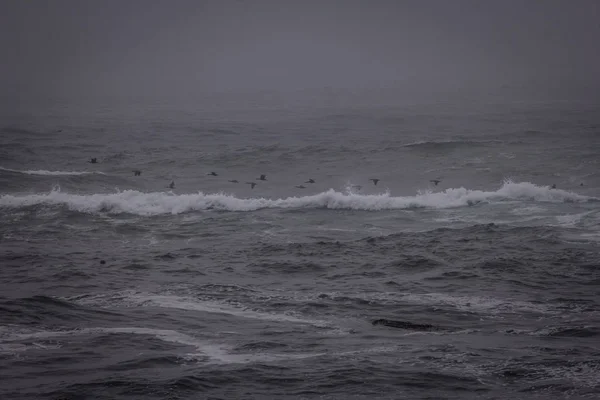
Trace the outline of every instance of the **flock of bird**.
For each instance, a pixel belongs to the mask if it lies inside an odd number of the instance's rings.
[[[267,181],[265,174],[261,174],[256,180],[261,181]],[[244,183],[250,185],[251,189],[255,189],[254,188],[258,183],[251,181]],[[368,179],[376,186],[381,179],[375,178]],[[429,181],[436,186],[442,181],[437,179],[433,179]],[[134,176],[140,176],[142,172],[141,170],[133,170]],[[317,182],[311,178],[304,182],[306,184],[313,184]],[[359,190],[363,187],[360,185],[352,185],[351,187],[356,190]],[[168,186],[168,188],[173,189],[175,188],[175,183],[173,180]],[[304,189],[307,187],[302,184],[294,186],[295,188]],[[216,172],[212,171],[206,175],[215,176],[219,176]],[[97,164],[97,158],[91,158],[90,163]],[[234,183],[239,183],[239,181],[235,179],[232,179],[227,182]]]
[[[254,189],[258,182],[249,181],[244,183],[250,185],[251,189]],[[256,180],[261,181],[267,181],[265,174],[261,174]],[[376,186],[381,179],[375,178],[368,179]],[[312,178],[310,178],[306,181],[302,183],[307,184],[313,184],[317,182]],[[441,181],[436,179],[430,180],[430,182],[437,186]],[[362,185],[352,185],[351,187],[356,190],[362,189]],[[293,186],[296,188],[303,189],[307,188],[302,184]],[[141,175],[141,170],[134,170],[134,175],[137,176]],[[212,171],[206,175],[213,176],[219,176],[216,172]],[[173,180],[168,187],[172,189],[175,188],[175,184]],[[239,183],[238,179],[232,179],[227,182],[234,183]]]
[[[438,179],[433,179],[428,182],[433,183],[436,187],[442,181]],[[265,181],[267,180],[265,174],[261,174],[256,180]],[[250,188],[253,189],[258,184],[255,182],[244,182],[252,187]],[[373,178],[368,179],[373,182],[376,186],[381,179]],[[133,170],[134,176],[141,176],[141,170]],[[91,158],[88,162],[93,164],[97,164],[97,158]],[[352,185],[351,187],[356,190],[359,190],[363,187],[360,185]],[[314,179],[310,178],[309,180],[303,183],[312,184],[316,183]],[[173,189],[175,188],[175,183],[173,180],[168,186],[168,188]],[[301,184],[294,187],[301,189],[305,189],[307,187]],[[218,176],[218,174],[214,171],[207,174],[213,176]],[[235,183],[239,183],[239,181],[235,179],[232,179],[227,182]],[[556,183],[551,186],[552,189],[556,189]],[[585,186],[582,182],[579,186]]]

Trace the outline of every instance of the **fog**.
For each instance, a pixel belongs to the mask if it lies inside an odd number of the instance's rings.
[[[3,0],[0,9],[0,43],[3,61],[0,65],[0,88],[8,96],[190,96],[212,93],[263,91],[293,92],[299,90],[393,88],[408,91],[467,90],[494,90],[531,87],[565,90],[595,87],[599,82],[600,1],[592,0],[543,0],[487,1],[483,0],[365,1],[349,0],[301,1],[271,0],[242,1],[76,0],[30,1]]]

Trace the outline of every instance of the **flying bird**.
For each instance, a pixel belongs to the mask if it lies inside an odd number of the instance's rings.
[[[206,175],[217,176],[218,176],[218,174],[214,172],[211,172]]]
[[[140,176],[141,174],[141,170],[133,170],[134,176]]]
[[[173,180],[169,185],[168,187],[172,189],[175,187],[175,184]]]
[[[429,181],[434,184],[436,186],[442,181],[435,179]]]
[[[246,182],[247,185],[248,183],[251,187],[252,190],[257,184],[258,183],[253,182]]]
[[[297,185],[294,187],[302,189],[307,188],[305,186],[301,185]]]
[[[315,183],[314,179],[311,178],[307,181],[303,183]]]
[[[259,178],[255,178],[258,180],[265,181],[268,179],[266,179],[266,175],[265,174],[261,174]]]
[[[228,182],[234,183],[238,183],[238,180],[234,179],[232,180],[228,180]]]
[[[374,183],[374,185],[378,185],[376,184],[378,183],[380,179],[374,178],[370,178],[372,179],[368,179]]]
[[[92,159],[88,162],[91,163],[97,163],[97,158],[90,158]]]

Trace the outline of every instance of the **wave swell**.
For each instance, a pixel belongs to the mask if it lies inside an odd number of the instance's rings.
[[[401,147],[427,151],[432,150],[450,150],[465,147],[469,147],[482,146],[482,147],[501,144],[503,142],[496,140],[484,140],[480,141],[472,140],[449,140],[445,141],[422,141],[406,144]]]
[[[411,196],[394,197],[387,193],[371,195],[363,195],[350,192],[344,193],[331,189],[314,195],[274,199],[260,198],[238,198],[232,195],[223,193],[209,194],[202,193],[177,195],[170,192],[156,192],[148,193],[132,190],[127,190],[110,194],[99,194],[83,195],[66,193],[56,189],[48,193],[18,196],[12,195],[0,195],[0,208],[15,209],[34,206],[53,206],[66,207],[72,211],[87,213],[131,214],[147,216],[182,213],[196,211],[213,210],[245,212],[268,208],[296,209],[305,208],[318,208],[374,211],[419,208],[452,208],[499,201],[514,200],[546,202],[575,202],[598,201],[598,199],[563,190],[540,186],[527,182],[516,183],[507,180],[500,189],[493,191],[470,190],[462,187],[449,189],[438,192],[426,192]]]

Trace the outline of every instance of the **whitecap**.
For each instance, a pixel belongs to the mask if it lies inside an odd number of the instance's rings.
[[[73,176],[80,175],[97,174],[106,175],[102,172],[94,171],[60,171],[38,170],[18,170],[1,167],[0,166],[0,170],[24,174],[33,175],[59,176]]]

